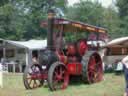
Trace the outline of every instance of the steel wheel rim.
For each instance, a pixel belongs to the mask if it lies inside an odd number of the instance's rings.
[[[61,65],[60,65],[56,67],[53,73],[53,79],[52,77],[53,81],[53,86],[55,90],[60,89],[65,89],[67,87],[68,83],[68,74],[65,67]]]

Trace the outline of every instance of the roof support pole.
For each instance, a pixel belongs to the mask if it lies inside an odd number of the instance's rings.
[[[0,68],[0,88],[3,88],[3,66],[5,66],[6,53],[4,52],[6,52],[5,45],[5,41],[3,39],[3,46],[2,44],[3,48],[2,51],[3,49],[3,58],[1,59]],[[7,66],[7,70],[8,72],[8,68]]]
[[[32,64],[32,50],[26,49],[26,65]]]
[[[14,64],[16,63],[12,64],[13,68],[13,73],[15,73],[16,69],[15,71],[16,67],[16,64]]]

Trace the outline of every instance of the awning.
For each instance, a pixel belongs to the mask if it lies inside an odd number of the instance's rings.
[[[30,49],[31,50],[36,50],[45,49],[47,45],[47,40],[36,40],[22,41],[15,41],[9,40],[5,40],[5,42],[6,42],[13,45],[17,47]]]
[[[122,38],[118,38],[111,41],[106,44],[106,47],[128,47],[128,37],[120,37]]]
[[[76,30],[80,30],[78,31],[77,32],[82,31],[83,32],[88,31],[92,32],[103,33],[107,35],[107,30],[104,28],[95,26],[85,23],[84,23],[77,21],[70,20],[62,18],[55,18],[54,23],[54,27],[57,29],[61,29],[63,24],[64,30],[63,28],[64,32],[74,32],[75,31],[76,32]],[[41,26],[42,27],[47,27],[48,26],[47,21],[42,21]]]

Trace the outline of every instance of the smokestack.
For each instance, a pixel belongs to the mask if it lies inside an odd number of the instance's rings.
[[[54,48],[53,42],[54,44],[53,40],[53,36],[54,26],[54,22],[55,14],[54,10],[49,10],[48,13],[48,23],[47,36],[47,46],[49,50],[53,50],[54,49],[53,46]]]

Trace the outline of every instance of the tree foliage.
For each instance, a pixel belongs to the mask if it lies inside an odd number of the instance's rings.
[[[82,0],[78,3],[77,3],[73,6],[68,7],[67,18],[70,18],[71,19],[80,21],[88,23],[99,27],[103,27],[107,29],[109,34],[112,37],[110,38],[114,38],[119,36],[121,35],[117,33],[119,30],[119,24],[120,22],[118,14],[115,9],[111,6],[107,7],[109,8],[104,8],[100,3],[96,1],[97,2],[93,2],[88,0]]]
[[[127,21],[128,23],[128,1],[126,0],[117,0],[117,3],[118,11],[113,8],[113,6],[109,6],[108,8],[104,8],[99,2],[96,2],[99,0],[95,0],[95,2],[93,2],[90,0],[80,0],[80,2],[75,4],[72,6],[67,6],[67,0],[1,0],[0,3],[0,38],[4,38],[8,39],[19,40],[26,39],[24,40],[33,39],[41,39],[46,38],[46,33],[47,35],[46,29],[41,28],[40,25],[41,21],[45,19],[47,19],[47,13],[48,9],[53,8],[59,10],[56,8],[61,8],[65,14],[65,17],[70,19],[80,21],[94,25],[99,27],[103,27],[107,29],[108,29],[109,35],[113,38],[127,35],[128,26]]]
[[[121,35],[119,36],[127,36],[128,34],[127,29],[128,31],[128,22],[127,24],[128,20],[128,0],[117,0],[117,5],[118,9],[121,22],[120,23],[120,31]]]
[[[40,28],[40,24],[42,20],[47,19],[47,12],[49,8],[53,8],[60,7],[64,10],[66,6],[66,0],[8,0],[8,2],[3,4],[0,8],[0,34],[1,32],[0,38],[3,38],[17,40],[26,39],[30,39],[34,38],[38,39],[42,38],[41,39],[46,37],[46,30],[42,28]]]
[[[97,2],[92,2],[88,0],[84,1],[86,0],[79,2],[81,3],[76,3],[75,5],[68,8],[67,17],[75,20],[80,20],[78,21],[84,22],[95,25],[99,26],[103,25],[101,24],[102,22],[101,21],[103,14],[102,15],[103,10],[101,4]]]
[[[109,37],[110,35],[111,39],[115,38],[120,37],[121,34],[119,30],[120,30],[119,25],[120,27],[120,20],[118,14],[112,6],[107,7],[109,8],[104,8],[103,15],[103,19],[102,23],[103,21],[103,25],[106,29],[107,27],[107,29],[109,33]]]

